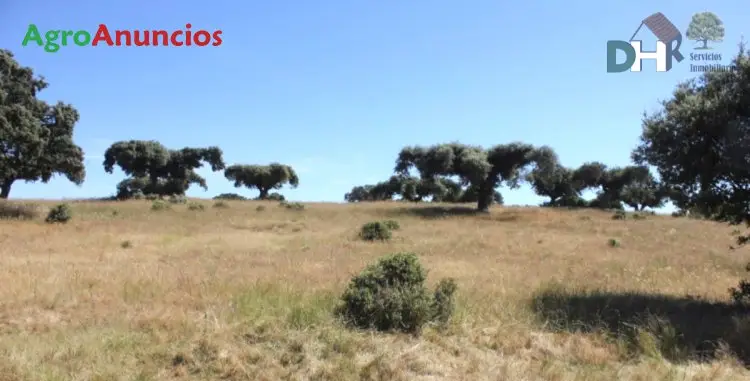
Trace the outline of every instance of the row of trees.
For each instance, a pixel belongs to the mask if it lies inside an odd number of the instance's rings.
[[[609,168],[600,162],[590,162],[574,169],[563,167],[552,149],[546,146],[536,147],[521,143],[499,145],[488,149],[455,143],[435,145],[430,147],[406,147],[399,153],[395,168],[396,176],[383,183],[356,187],[344,197],[351,202],[389,199],[397,195],[405,200],[418,201],[430,197],[435,200],[456,200],[456,187],[476,195],[477,209],[485,212],[495,197],[496,187],[504,184],[513,189],[523,181],[528,182],[537,194],[549,197],[548,206],[587,206],[605,208],[621,208],[623,203],[637,209],[660,207],[667,200],[671,200],[679,209],[721,221],[750,224],[750,59],[743,41],[728,70],[705,73],[699,77],[678,83],[670,99],[661,102],[662,110],[643,117],[640,141],[631,154],[633,166]],[[588,189],[599,191],[593,201],[585,202],[580,194]],[[659,176],[659,181],[649,172],[649,167],[655,168]],[[742,236],[739,241],[748,242],[750,236]],[[412,177],[411,170],[415,170],[420,177]]]
[[[641,141],[632,154],[633,165],[613,168],[598,162],[586,163],[576,169],[563,167],[551,147],[516,143],[498,145],[490,148],[454,143],[403,148],[397,157],[393,177],[381,183],[356,187],[344,196],[350,202],[384,200],[396,197],[409,201],[476,202],[478,210],[486,211],[493,202],[503,202],[497,188],[504,185],[512,189],[527,181],[538,195],[549,197],[549,206],[588,206],[620,209],[623,203],[637,209],[660,206],[668,198],[680,209],[696,211],[706,216],[735,223],[750,221],[750,63],[743,45],[731,64],[734,70],[704,73],[702,77],[679,83],[670,99],[662,102],[662,110],[644,117]],[[0,50],[0,197],[7,198],[14,181],[48,181],[55,174],[63,175],[78,185],[84,181],[83,151],[73,143],[72,134],[79,115],[73,106],[60,102],[52,106],[36,98],[38,92],[48,87],[44,79],[35,77],[31,68],[21,67],[8,50]],[[113,144],[105,153],[104,169],[111,174],[116,165],[129,176],[118,187],[118,195],[125,198],[139,192],[146,194],[183,194],[193,183],[206,188],[206,181],[194,171],[207,163],[213,171],[224,170],[225,177],[236,185],[258,189],[261,198],[267,197],[270,190],[289,184],[296,187],[300,181],[293,169],[283,164],[225,166],[219,147],[168,149],[156,141],[121,141]],[[587,202],[580,197],[585,190],[596,190],[595,200]],[[649,166],[657,170],[659,181],[649,172]]]
[[[480,147],[452,143],[423,147],[405,147],[398,156],[395,170],[396,174],[386,181],[371,185],[356,186],[343,197],[349,202],[391,200],[397,197],[402,200],[418,202],[429,199],[435,202],[476,202],[479,210],[486,211],[493,202],[502,204],[502,195],[495,189],[503,184],[512,189],[518,187],[524,182],[529,183],[536,194],[550,198],[543,206],[590,207],[622,209],[623,203],[637,210],[662,207],[669,193],[655,178],[646,166],[635,165],[611,168],[600,162],[589,162],[575,169],[568,168],[561,165],[555,152],[548,146],[536,147],[521,143],[499,145],[487,150]],[[587,190],[597,191],[596,199],[589,201],[583,200],[582,193]],[[415,169],[419,176],[412,176],[411,171]]]
[[[118,184],[116,198],[126,199],[141,195],[183,195],[193,183],[207,190],[206,180],[195,171],[204,165],[208,165],[214,172],[223,170],[226,178],[234,183],[235,187],[245,187],[259,190],[259,199],[267,199],[271,190],[278,189],[287,184],[297,188],[300,180],[292,167],[277,163],[266,165],[249,165],[235,164],[227,167],[224,162],[222,150],[218,147],[194,148],[187,147],[179,150],[170,150],[157,141],[130,140],[113,143],[104,153],[104,168],[107,173],[112,173],[116,165],[129,177]]]
[[[55,175],[63,175],[76,184],[82,184],[86,175],[83,150],[73,142],[73,129],[79,118],[79,113],[72,105],[61,102],[51,105],[37,98],[39,92],[49,87],[44,78],[35,76],[31,68],[21,66],[9,50],[0,50],[0,198],[8,198],[13,184],[19,181],[33,182],[38,181],[47,182]],[[219,147],[170,149],[155,141],[130,140],[113,143],[105,152],[103,165],[106,172],[111,173],[117,165],[128,177],[117,185],[117,197],[123,199],[139,194],[172,195],[183,195],[191,185],[196,184],[207,190],[206,180],[195,172],[206,163],[214,171],[224,170],[225,177],[237,187],[246,187],[258,190],[260,199],[269,198],[269,192],[288,184],[296,188],[300,180],[292,167],[277,163],[266,165],[234,165],[226,167]]]
[[[345,194],[344,199],[348,202],[360,202],[393,200],[396,196],[405,201],[418,202],[429,200],[435,202],[460,203],[477,202],[479,197],[478,188],[471,186],[464,186],[459,182],[448,178],[424,179],[414,176],[393,175],[386,181],[371,185],[356,186],[349,192]],[[494,190],[493,201],[499,204],[503,204],[503,199],[500,192]]]

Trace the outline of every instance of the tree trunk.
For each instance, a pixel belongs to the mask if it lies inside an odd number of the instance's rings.
[[[259,188],[259,193],[260,191],[259,198],[259,199],[263,200],[267,199],[268,195],[270,189],[264,188]]]
[[[6,199],[10,196],[9,195],[12,185],[15,180],[13,179],[4,179],[0,185],[0,199]]]
[[[478,189],[477,196],[478,199],[477,204],[477,211],[482,212],[489,213],[489,208],[493,201],[493,191],[494,187],[490,185],[484,184]]]
[[[707,41],[709,41],[705,39],[701,41],[703,42],[703,44],[702,49],[706,49],[707,47]]]

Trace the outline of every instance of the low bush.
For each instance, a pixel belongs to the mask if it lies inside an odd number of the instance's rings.
[[[46,218],[44,222],[51,223],[67,223],[72,217],[72,210],[69,205],[64,203],[65,204],[60,204],[50,209]]]
[[[454,279],[450,278],[440,280],[436,287],[432,304],[433,316],[434,320],[441,324],[447,324],[455,311],[455,293],[457,290],[457,285]]]
[[[432,298],[424,284],[427,274],[414,253],[395,253],[382,258],[376,263],[368,266],[359,274],[352,278],[341,298],[342,303],[336,308],[336,314],[347,324],[353,327],[364,329],[374,329],[380,331],[397,331],[418,334],[427,323],[432,322],[443,324],[448,323],[455,309],[454,296],[457,287],[455,281],[448,279],[440,280]]]
[[[218,195],[213,198],[215,200],[235,200],[240,201],[247,200],[247,198],[238,194],[234,193],[223,193]]]
[[[213,205],[214,208],[227,208],[229,207],[228,203],[222,200],[215,202]]]
[[[276,192],[272,192],[274,193],[270,193],[267,197],[266,200],[275,201],[285,201],[285,196],[284,196],[281,194]]]
[[[386,223],[380,221],[376,221],[367,223],[362,226],[359,234],[361,239],[368,241],[373,241],[378,240],[383,241],[390,240],[392,236],[391,230]]]

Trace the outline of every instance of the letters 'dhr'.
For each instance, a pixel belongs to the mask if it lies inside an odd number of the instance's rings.
[[[643,20],[630,41],[612,40],[607,42],[607,73],[617,73],[627,71],[640,72],[642,67],[642,59],[656,59],[656,72],[668,72],[672,67],[672,58],[680,62],[685,59],[679,51],[682,40],[682,34],[662,13],[658,12]],[[642,41],[632,40],[644,24],[657,38],[655,51],[644,51],[642,47]],[[625,52],[625,62],[617,63],[617,51]]]

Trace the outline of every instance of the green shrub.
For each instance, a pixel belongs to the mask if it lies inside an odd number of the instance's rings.
[[[36,205],[19,203],[12,202],[5,200],[0,200],[0,219],[30,220],[39,217],[40,213]]]
[[[131,241],[127,240],[122,242],[121,242],[120,246],[122,247],[120,248],[126,249],[131,248],[133,246]]]
[[[455,293],[457,289],[457,285],[454,279],[450,278],[442,279],[437,285],[434,293],[434,297],[432,305],[433,319],[440,324],[447,324],[455,311]]]
[[[419,333],[425,324],[432,321],[448,322],[453,312],[453,296],[456,290],[456,283],[451,279],[440,281],[435,292],[435,297],[431,298],[425,286],[426,272],[414,253],[395,253],[382,258],[376,263],[368,266],[359,274],[352,278],[341,298],[342,304],[337,307],[336,314],[351,326],[363,329],[375,329],[381,331],[399,331],[409,333]]]
[[[205,210],[205,206],[202,204],[195,202],[191,202],[188,206],[188,210],[195,211],[201,211]]]
[[[218,195],[213,198],[215,200],[235,200],[240,201],[247,200],[247,198],[238,194],[232,193],[223,193]]]
[[[145,196],[145,199],[149,201],[154,201],[159,200],[161,199],[159,195],[153,194],[149,194]]]
[[[407,332],[416,332],[430,319],[430,302],[428,293],[424,286],[426,273],[415,255],[410,253],[398,253],[380,259],[376,264],[368,266],[358,275],[353,278],[342,296],[343,305],[340,309],[340,315],[350,324],[358,328],[369,329],[373,328],[382,331],[388,331],[395,330]]]
[[[638,220],[642,220],[647,218],[647,214],[645,213],[634,213],[632,216],[632,218]]]
[[[167,210],[171,209],[171,206],[167,203],[162,200],[156,200],[152,202],[151,210],[156,211],[160,211]]]
[[[168,201],[173,204],[186,204],[188,201],[186,197],[182,195],[170,195]]]
[[[230,206],[224,201],[221,200],[216,202],[213,205],[213,207],[218,208],[227,208]]]
[[[46,216],[45,222],[50,223],[67,223],[72,217],[72,210],[68,204],[59,204],[49,210],[47,217]]]
[[[261,212],[266,210],[266,207],[264,205],[260,205],[256,207],[256,211]]]
[[[612,238],[611,237],[608,241],[608,245],[612,247],[620,247],[620,243],[619,240]]]
[[[392,220],[386,220],[382,222],[391,230],[398,230],[400,229],[400,225],[398,221]]]
[[[266,200],[275,201],[285,201],[285,196],[284,196],[281,194],[276,192],[272,192],[274,193],[270,193],[267,197]]]
[[[383,241],[390,240],[392,236],[391,230],[385,223],[380,221],[366,223],[362,226],[360,232],[360,238],[367,241],[372,241],[379,240]]]

